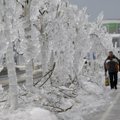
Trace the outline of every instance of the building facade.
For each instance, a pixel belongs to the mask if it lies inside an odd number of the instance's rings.
[[[118,20],[104,20],[103,22],[103,26],[105,26],[107,30],[107,31],[112,37],[112,41],[114,49],[115,48],[119,48],[120,50],[120,19]]]
[[[107,31],[111,34],[120,34],[120,20],[105,20],[104,19],[103,24],[107,29]]]

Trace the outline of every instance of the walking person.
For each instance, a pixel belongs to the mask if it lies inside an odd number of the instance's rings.
[[[106,76],[107,76],[107,72],[108,72],[110,80],[110,85],[111,89],[117,89],[118,78],[119,64],[119,59],[114,55],[112,51],[111,52],[110,50],[109,55],[105,61],[104,63],[105,75]]]

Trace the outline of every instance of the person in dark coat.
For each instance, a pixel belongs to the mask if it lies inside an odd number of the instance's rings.
[[[107,70],[109,75],[110,81],[110,85],[111,89],[117,89],[118,76],[119,66],[119,62],[120,60],[114,55],[112,51],[111,52],[110,50],[109,55],[105,61],[104,63],[105,75],[106,77],[107,75]]]

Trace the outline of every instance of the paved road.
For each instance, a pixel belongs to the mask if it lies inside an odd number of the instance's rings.
[[[117,91],[113,91],[112,98],[113,96],[113,100],[112,103],[108,106],[109,105],[104,106],[101,110],[97,112],[92,114],[92,115],[85,116],[85,120],[120,120],[120,85]]]
[[[24,82],[26,78],[26,75],[24,71],[23,72],[19,72],[17,75],[17,78],[18,82]],[[33,74],[33,78],[34,80],[38,80],[40,77],[41,79],[42,73],[40,69],[37,70],[34,70]],[[5,76],[0,76],[0,84],[2,84],[4,86],[8,85],[8,79],[7,75],[3,75]]]

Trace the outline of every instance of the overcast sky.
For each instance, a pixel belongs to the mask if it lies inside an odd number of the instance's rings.
[[[81,8],[85,6],[88,8],[88,12],[90,15],[90,20],[94,20],[102,10],[104,13],[104,19],[120,19],[120,0],[70,0],[71,3],[76,4]]]

